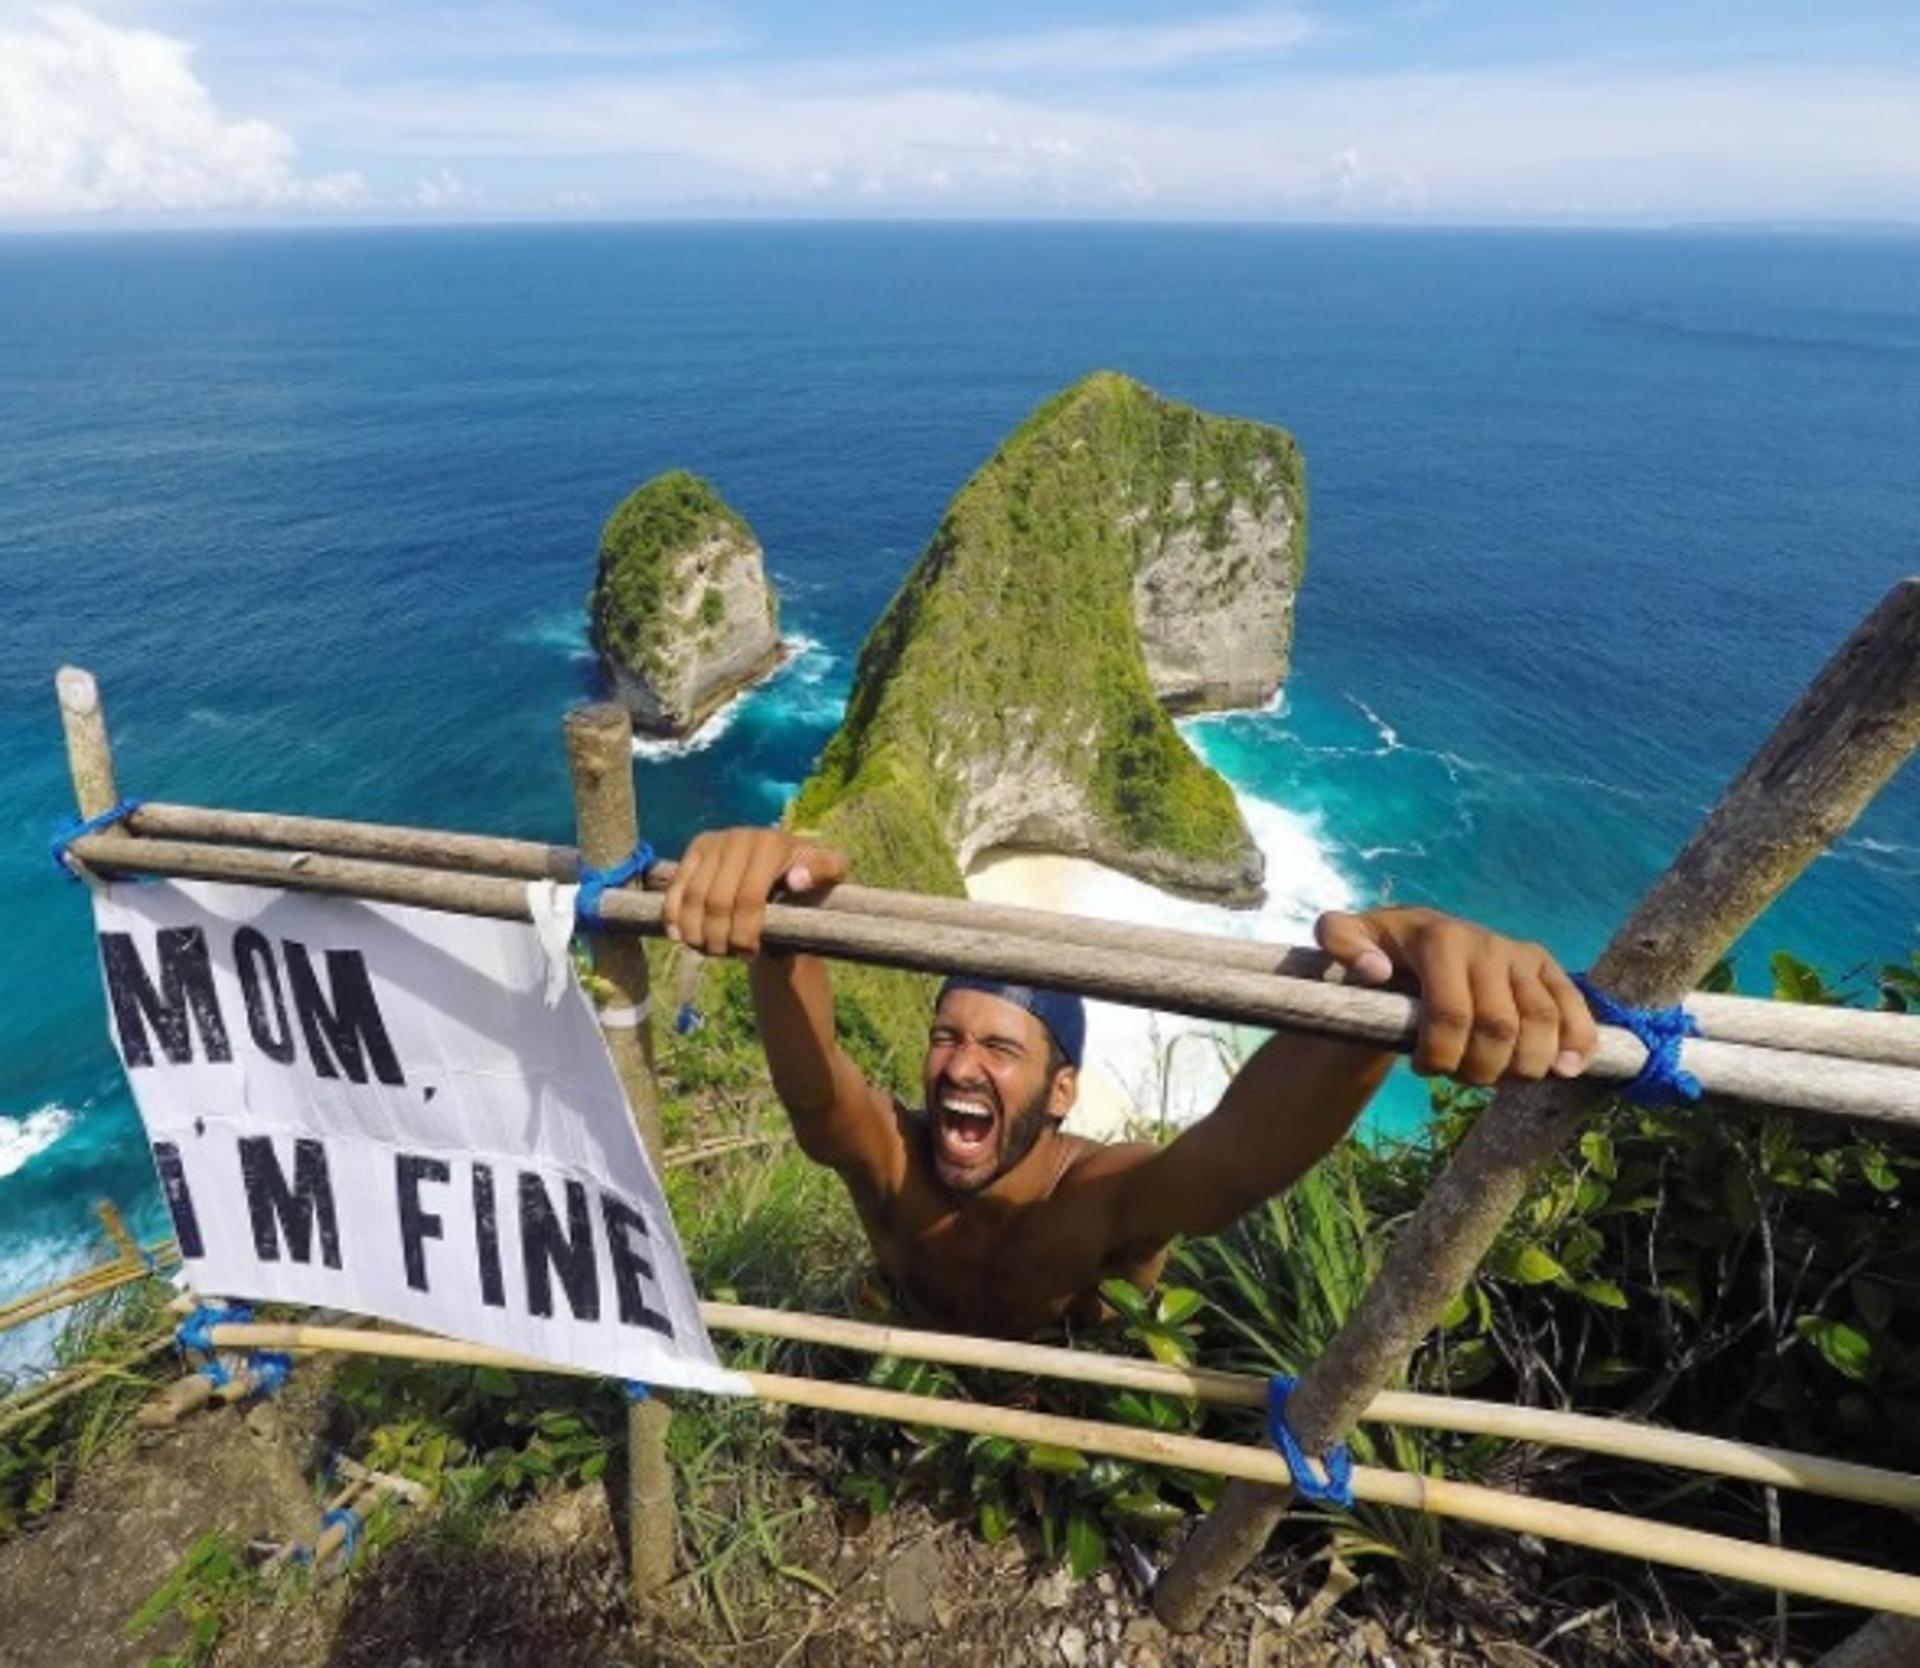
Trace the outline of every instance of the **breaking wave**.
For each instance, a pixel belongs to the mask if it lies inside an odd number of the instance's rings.
[[[0,1116],[0,1178],[11,1176],[23,1169],[31,1160],[57,1143],[73,1125],[75,1113],[57,1104],[50,1104],[19,1118]]]

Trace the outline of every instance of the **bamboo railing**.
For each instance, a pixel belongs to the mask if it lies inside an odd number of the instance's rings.
[[[1873,1610],[1920,1617],[1920,1578],[1613,1513],[1432,1477],[1359,1466],[1352,1473],[1355,1499],[1409,1509]],[[1283,1487],[1291,1480],[1285,1460],[1275,1453],[1218,1440],[810,1378],[751,1371],[740,1374],[758,1399],[771,1403],[1067,1448],[1073,1451]],[[491,1366],[511,1371],[596,1376],[480,1345],[428,1335],[252,1323],[212,1325],[209,1335],[216,1347],[370,1356],[444,1365]],[[1910,1502],[1920,1479],[1901,1477],[1902,1499]],[[1086,1379],[1077,1369],[1059,1376]]]
[[[1687,996],[1699,976],[1808,861],[1841,834],[1920,740],[1920,578],[1898,584],[1809,688],[1595,965],[1594,977],[1626,1002],[1659,1007],[1687,998],[1705,1035],[1686,1044],[1683,1062],[1715,1099],[1920,1128],[1920,1034],[1913,1019]],[[762,929],[765,944],[918,971],[982,973],[1200,1017],[1327,1034],[1405,1051],[1417,1030],[1418,1002],[1406,993],[1330,983],[1318,953],[1072,920],[1048,914],[840,887],[822,905],[770,905]],[[1606,1029],[1585,1080],[1501,1089],[1393,1247],[1380,1277],[1291,1399],[1292,1419],[1308,1452],[1322,1451],[1376,1408],[1445,1303],[1462,1288],[1533,1175],[1604,1101],[1605,1086],[1637,1075],[1645,1052],[1629,1034]],[[351,896],[506,919],[527,919],[526,880],[574,878],[583,859],[563,846],[160,804],[70,848],[82,863],[109,871],[213,879]],[[1238,1478],[1157,1588],[1156,1609],[1172,1628],[1191,1627],[1265,1541],[1286,1501],[1287,1467],[1277,1456],[1235,1445],[772,1375],[749,1375],[764,1399],[1038,1440]],[[1362,1469],[1357,1495],[1901,1614],[1920,1615],[1920,1579],[1452,1482]],[[622,713],[594,708],[569,720],[586,860],[601,864],[630,850],[638,830],[621,818],[618,838],[593,834],[596,792],[631,793]],[[98,694],[89,675],[68,668],[58,680],[79,807],[92,815],[117,801]],[[411,1353],[417,1359],[493,1361],[499,1353],[440,1339],[294,1328],[221,1328],[216,1343]],[[606,895],[596,950],[661,931],[661,899],[643,890]],[[643,1118],[652,1094],[645,1026],[608,1031]],[[1750,1449],[1743,1460],[1712,1450],[1725,1463],[1792,1468],[1802,1457]],[[644,968],[613,980],[626,1007],[644,995]],[[1908,1480],[1852,1480],[1908,1501]],[[1244,1386],[1214,1385],[1221,1398],[1245,1396]]]

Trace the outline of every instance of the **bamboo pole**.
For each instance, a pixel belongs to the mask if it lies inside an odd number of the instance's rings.
[[[1418,1002],[1402,993],[1213,968],[1194,961],[1146,959],[1110,950],[777,904],[767,906],[763,939],[769,946],[933,973],[961,972],[1078,989],[1091,996],[1200,1017],[1332,1035],[1403,1052],[1411,1049],[1418,1025]],[[524,883],[490,876],[447,873],[366,860],[251,850],[101,833],[73,844],[82,860],[106,868],[346,895],[503,919],[529,919]],[[1772,1107],[1920,1129],[1920,1074],[1898,1066],[1696,1039],[1685,1044],[1683,1061],[1710,1095]],[[1640,1043],[1623,1030],[1603,1026],[1587,1078],[1616,1083],[1636,1076],[1646,1056]],[[662,901],[658,895],[621,891],[604,897],[601,912],[610,926],[647,937],[660,934]]]
[[[323,1518],[335,1510],[350,1511],[357,1517],[362,1516],[363,1497],[373,1491],[372,1485],[366,1476],[349,1474],[347,1482],[327,1503],[323,1510]],[[318,1576],[335,1553],[343,1547],[347,1538],[347,1529],[338,1523],[325,1525],[315,1540],[312,1558],[312,1568]]]
[[[166,1387],[142,1406],[136,1414],[136,1423],[146,1428],[170,1427],[213,1400],[216,1393],[216,1386],[208,1376],[196,1370],[184,1375]]]
[[[1355,1467],[1354,1488],[1358,1499],[1552,1539],[1645,1562],[1660,1563],[1874,1610],[1920,1616],[1920,1578],[1597,1510],[1506,1493],[1490,1488],[1368,1467]],[[759,1400],[915,1426],[950,1429],[1274,1485],[1288,1482],[1286,1462],[1276,1453],[1215,1440],[805,1378],[752,1372],[742,1374]],[[599,1375],[536,1361],[486,1346],[429,1336],[370,1333],[316,1327],[225,1324],[211,1329],[215,1344],[345,1353],[586,1377]]]
[[[1920,577],[1896,585],[1821,671],[1609,944],[1592,971],[1598,983],[1632,1005],[1658,1006],[1677,1002],[1786,885],[1848,827],[1920,742]],[[1603,1097],[1592,1083],[1562,1081],[1502,1088],[1455,1150],[1450,1163],[1396,1238],[1377,1277],[1323,1355],[1304,1372],[1290,1402],[1291,1422],[1306,1452],[1324,1452],[1348,1432],[1380,1391],[1399,1374],[1444,1307],[1466,1284],[1535,1176],[1597,1110]],[[1288,1503],[1288,1492],[1243,1483],[1230,1487],[1156,1587],[1155,1612],[1175,1632],[1193,1628],[1264,1546]]]
[[[1439,1430],[1605,1454],[1613,1457],[1920,1513],[1920,1476],[1845,1461],[1607,1417],[1417,1393],[1382,1391],[1362,1415],[1370,1423]],[[1261,1411],[1266,1404],[1266,1378],[1203,1367],[1181,1367],[1079,1349],[929,1331],[839,1317],[705,1300],[698,1305],[703,1322],[710,1329],[871,1354],[1175,1396],[1224,1407]],[[316,1324],[299,1322],[288,1335],[300,1341],[262,1346],[315,1349]],[[184,1314],[192,1302],[179,1298],[173,1306]],[[531,1370],[531,1358],[514,1358]]]
[[[664,1155],[663,1167],[668,1169],[702,1163],[738,1152],[758,1149],[778,1144],[790,1138],[783,1134],[765,1133],[719,1137],[670,1150]]]
[[[135,833],[155,838],[297,850],[317,855],[354,857],[476,874],[566,881],[578,874],[578,853],[571,848],[518,840],[339,820],[148,803],[129,822]],[[1150,928],[1037,909],[844,884],[809,906],[829,913],[873,917],[1204,964],[1209,967],[1324,982],[1333,964],[1323,951],[1181,930]],[[1723,993],[1692,992],[1685,1000],[1707,1039],[1920,1067],[1920,1021],[1906,1015],[1769,1001]],[[646,877],[649,890],[665,890],[678,865],[663,860]]]
[[[1382,1391],[1361,1415],[1369,1423],[1440,1430],[1566,1448],[1920,1513],[1920,1476],[1753,1444],[1599,1416],[1418,1393]],[[1182,1367],[1061,1347],[924,1331],[828,1316],[708,1301],[699,1307],[708,1328],[945,1365],[971,1367],[1180,1397],[1223,1407],[1264,1410],[1268,1381],[1262,1377],[1199,1367]]]
[[[143,1264],[129,1268],[117,1260],[28,1293],[0,1307],[0,1332],[46,1315],[107,1294],[148,1277],[150,1271]],[[170,1240],[155,1241],[145,1249],[156,1259],[156,1272],[179,1260],[177,1249]]]
[[[631,720],[625,708],[610,702],[576,708],[565,715],[564,732],[572,780],[581,860],[596,869],[612,867],[633,855],[640,837],[634,781]],[[635,935],[598,933],[590,936],[596,973],[611,987],[612,994],[598,1011],[603,1037],[656,1174],[663,1168],[663,1138],[654,1068],[648,969],[644,943]],[[642,1601],[659,1592],[673,1576],[678,1529],[673,1477],[666,1451],[669,1405],[657,1394],[629,1404],[626,1514],[631,1585]]]
[[[115,1247],[118,1262],[145,1270],[145,1265],[139,1247],[128,1230],[120,1214],[111,1201],[103,1199],[95,1202],[94,1211],[109,1241]]]
[[[173,1331],[167,1330],[145,1341],[130,1353],[110,1361],[81,1364],[51,1379],[31,1387],[0,1406],[0,1435],[4,1435],[46,1413],[81,1391],[137,1366],[174,1343]]]

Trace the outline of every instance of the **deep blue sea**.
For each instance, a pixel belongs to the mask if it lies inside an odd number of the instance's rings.
[[[136,1119],[107,1040],[84,894],[48,866],[47,830],[69,805],[51,675],[69,661],[101,677],[126,793],[565,839],[571,831],[560,714],[593,687],[581,611],[600,521],[633,484],[670,465],[702,472],[754,523],[805,656],[700,751],[639,761],[644,818],[668,850],[703,824],[773,818],[835,724],[856,648],[960,484],[1037,401],[1093,367],[1118,367],[1185,401],[1290,427],[1309,464],[1310,545],[1292,678],[1280,709],[1191,728],[1270,832],[1279,889],[1438,902],[1585,961],[1828,653],[1895,579],[1920,567],[1920,238],[1211,228],[721,226],[0,238],[0,1296],[87,1258],[91,1199],[112,1197],[149,1232],[163,1224]],[[1837,974],[1920,944],[1920,773],[1910,771],[1764,921],[1741,968],[1750,989],[1764,984],[1763,949],[1788,945]],[[1418,1086],[1394,1085],[1387,1122],[1418,1117]]]

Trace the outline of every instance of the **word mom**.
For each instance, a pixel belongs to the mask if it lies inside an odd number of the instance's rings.
[[[363,953],[346,948],[325,951],[327,978],[324,987],[307,946],[293,939],[283,940],[279,959],[265,935],[248,925],[233,932],[232,952],[253,1043],[265,1057],[287,1066],[296,1062],[296,1026],[315,1074],[365,1084],[371,1075],[384,1085],[403,1086],[405,1080],[379,1009]],[[154,1041],[170,1065],[192,1064],[196,1034],[204,1060],[221,1064],[233,1059],[229,1030],[219,1002],[209,947],[202,927],[162,927],[156,932],[157,978],[148,971],[131,933],[100,932],[99,949],[122,1055],[129,1070],[155,1065]],[[286,998],[291,989],[293,1023]]]

